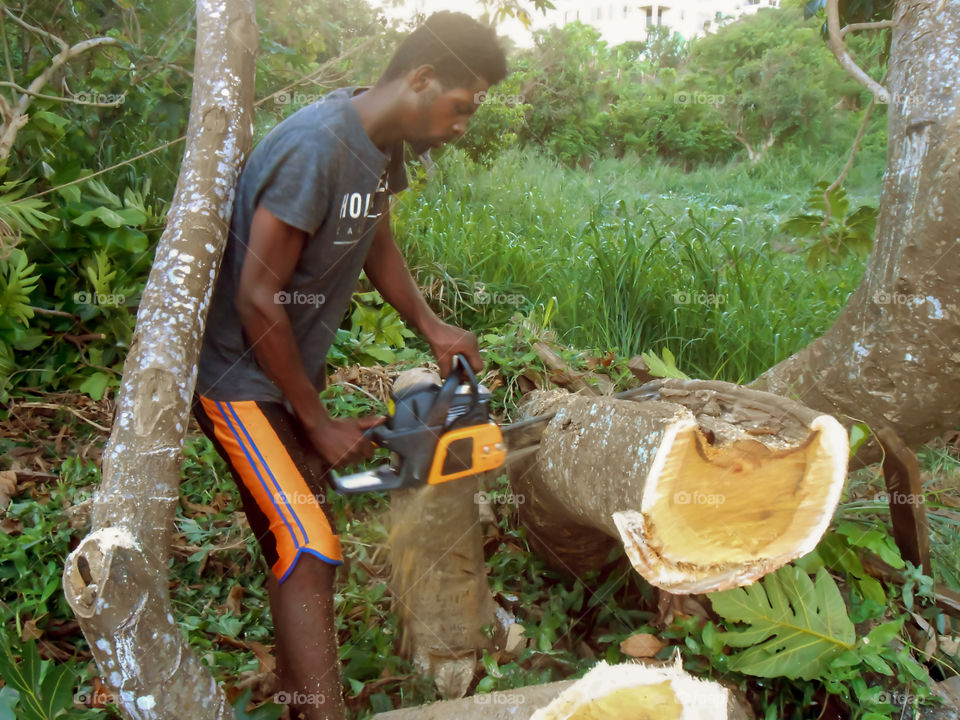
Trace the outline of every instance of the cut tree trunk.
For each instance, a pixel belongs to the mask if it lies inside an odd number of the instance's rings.
[[[389,544],[392,568],[390,587],[393,605],[402,629],[401,651],[411,659],[418,671],[433,678],[442,697],[458,698],[464,695],[473,679],[475,667],[483,649],[493,649],[493,642],[483,629],[496,626],[496,606],[488,588],[477,499],[479,480],[474,477],[416,489],[394,492],[391,497]],[[402,373],[393,386],[395,392],[417,382],[441,382],[437,374],[419,370]]]
[[[518,510],[532,547],[557,567],[578,575],[601,564],[615,542],[621,544],[635,569],[652,584],[674,593],[703,593],[748,584],[813,549],[825,531],[839,501],[846,474],[849,449],[846,432],[837,420],[778,396],[722,382],[667,379],[645,384],[628,399],[588,398],[559,391],[532,393],[522,409],[527,417],[555,413],[541,439],[539,450],[509,466],[514,496],[525,498]]]
[[[863,280],[830,330],[804,349],[762,374],[751,386],[797,399],[802,404],[835,415],[846,425],[859,420],[876,429],[888,426],[910,447],[916,447],[960,424],[960,184],[960,57],[955,40],[960,37],[960,3],[901,0],[895,4],[889,66],[888,157],[882,189],[875,246],[868,261]],[[879,446],[871,440],[857,455],[859,463],[879,460]]]
[[[612,666],[601,663],[579,680],[552,683],[474,696],[462,700],[437,703],[421,707],[393,711],[376,715],[374,720],[623,720],[630,717],[639,720],[751,720],[755,717],[745,702],[721,684],[697,679],[683,671],[679,661],[675,665],[661,666],[630,663]]]
[[[257,36],[252,0],[197,0],[197,39],[193,92],[185,153],[175,194],[140,306],[134,338],[125,363],[112,433],[104,453],[102,483],[95,500],[92,531],[68,557],[63,576],[63,588],[106,683],[125,717],[146,719],[233,718],[233,711],[211,676],[190,649],[172,614],[167,567],[180,483],[180,453],[188,423],[200,341],[215,275],[226,237],[237,174],[251,143],[254,65]]]

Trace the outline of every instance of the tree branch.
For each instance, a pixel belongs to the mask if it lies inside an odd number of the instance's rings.
[[[863,137],[871,114],[876,102],[876,96],[874,96],[866,109],[859,130],[852,146],[847,160],[840,174],[834,182],[829,185],[824,194],[825,209],[825,216],[820,229],[821,236],[825,238],[825,232],[831,218],[831,208],[829,198],[830,193],[842,184],[851,168],[857,153]]]
[[[840,33],[842,39],[847,33],[865,30],[879,30],[887,28],[892,28],[897,24],[892,20],[883,20],[882,21],[855,23],[848,24],[841,29]]]
[[[114,102],[93,102],[75,99],[76,97],[70,98],[33,92],[15,83],[3,81],[0,81],[0,87],[10,87],[22,93],[30,96],[34,98],[46,99],[58,102],[101,107],[116,107],[122,104],[125,98],[126,92],[120,95],[120,99]],[[3,96],[0,96],[1,101]]]
[[[70,60],[94,48],[109,45],[119,45],[119,41],[110,37],[100,37],[82,41],[72,46],[68,46],[56,38],[65,48],[51,59],[50,65],[31,82],[28,88],[22,90],[19,99],[13,107],[9,118],[0,130],[0,163],[8,157],[19,129],[29,120],[26,111],[34,98],[40,94],[40,90],[49,82],[51,76]],[[13,18],[20,24],[24,24],[4,6],[5,13]],[[30,26],[31,29],[49,35],[43,31]]]
[[[0,13],[0,38],[3,42],[4,58],[7,69],[7,74],[11,83],[14,79],[13,75],[12,64],[10,60],[9,47],[6,36],[4,13]]]
[[[859,83],[871,92],[874,96],[885,100],[890,95],[883,86],[871,78],[852,58],[843,42],[843,31],[840,25],[838,0],[827,0],[826,8],[828,28],[828,43],[833,53],[844,70]]]
[[[31,25],[14,14],[5,4],[3,7],[4,13],[10,17],[13,21],[25,29],[50,40],[59,46],[62,51],[67,50],[69,46],[64,40],[38,27]]]

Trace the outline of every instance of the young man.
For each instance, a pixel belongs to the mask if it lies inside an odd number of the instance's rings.
[[[281,122],[254,148],[238,181],[229,237],[212,300],[200,358],[194,412],[203,430],[227,461],[238,486],[249,521],[272,571],[267,581],[275,630],[280,687],[306,720],[344,718],[332,600],[335,571],[343,556],[325,500],[328,469],[371,457],[373,448],[362,432],[383,418],[332,420],[317,397],[325,384],[326,356],[349,303],[361,268],[386,300],[427,339],[444,375],[450,372],[453,356],[463,352],[476,372],[482,368],[475,335],[440,321],[422,298],[390,231],[389,196],[407,186],[401,151],[405,140],[422,152],[462,136],[477,105],[476,97],[506,75],[505,57],[492,30],[461,13],[435,13],[402,42],[383,75],[371,90],[339,89]]]

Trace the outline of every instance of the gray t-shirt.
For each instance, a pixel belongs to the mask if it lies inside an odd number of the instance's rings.
[[[197,392],[212,399],[283,401],[281,390],[268,378],[257,363],[233,304],[246,254],[254,210],[261,204],[280,220],[305,232],[308,236],[288,285],[275,297],[286,309],[307,375],[320,391],[326,383],[326,357],[349,304],[379,218],[388,209],[389,195],[407,187],[401,142],[387,154],[380,151],[366,134],[351,99],[357,88],[343,88],[294,113],[271,130],[252,151],[238,180],[229,235],[211,303],[199,361]]]

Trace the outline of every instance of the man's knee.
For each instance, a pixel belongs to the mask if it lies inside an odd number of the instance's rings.
[[[279,583],[279,590],[283,591],[306,586],[316,590],[327,590],[332,594],[337,570],[337,566],[309,553],[301,553],[295,562],[294,566],[283,581]]]

